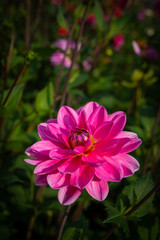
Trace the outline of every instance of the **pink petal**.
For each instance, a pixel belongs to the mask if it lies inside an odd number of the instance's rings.
[[[94,126],[95,129],[100,126],[105,122],[108,121],[108,118],[106,109],[102,106],[98,106],[92,113],[89,118],[88,121],[90,124],[90,125]]]
[[[96,129],[93,135],[94,139],[97,141],[101,141],[106,138],[107,138],[108,135],[110,131],[113,124],[112,122],[106,122],[101,125],[100,126],[98,129]]]
[[[82,190],[92,179],[93,179],[95,171],[93,167],[88,166],[84,164],[84,165],[81,166],[78,170],[79,170],[78,185]]]
[[[106,155],[111,156],[118,154],[125,145],[126,144],[130,142],[132,140],[129,138],[122,138],[118,139],[115,139],[118,141],[116,145],[111,148],[107,151]]]
[[[122,168],[119,162],[115,161],[113,160],[115,159],[107,158],[106,159],[106,164],[105,162],[102,166],[95,168],[95,174],[99,179],[107,181],[111,181],[116,182],[121,181],[121,180],[123,177],[123,173]]]
[[[75,187],[69,186],[70,187],[66,187],[59,189],[58,193],[58,197],[59,201],[62,205],[69,205],[76,201],[79,196],[80,196],[81,192],[81,190]]]
[[[46,121],[48,122],[46,123],[57,123],[57,119],[50,119]]]
[[[142,52],[140,47],[136,41],[132,41],[132,46],[134,51],[137,55],[142,56]]]
[[[70,128],[72,129],[77,126],[78,122],[78,115],[76,111],[75,111],[71,108],[67,106],[62,106],[64,107],[61,107],[58,113],[57,120],[59,125],[60,125],[65,128],[69,129]]]
[[[84,188],[92,179],[94,176],[94,172],[95,172],[93,167],[88,166],[87,164],[83,164],[82,166],[73,173],[71,174],[70,179],[70,185],[80,188]]]
[[[54,149],[50,151],[49,155],[51,159],[66,159],[72,157],[73,157],[73,150],[71,149],[64,149],[56,148],[58,149]]]
[[[83,153],[83,152],[85,148],[86,147],[80,146],[78,146],[74,148],[73,150],[74,154],[77,154],[75,155],[79,154]]]
[[[123,129],[126,123],[126,114],[123,112],[117,112],[117,114],[113,113],[115,114],[112,114],[112,116],[110,116],[108,120],[113,121],[113,125],[108,137],[111,138],[112,138],[118,135]]]
[[[81,128],[88,129],[87,120],[86,119],[86,115],[85,111],[82,110],[79,115],[78,124],[79,128]]]
[[[54,140],[54,137],[51,133],[48,128],[48,124],[46,123],[42,123],[38,125],[38,131],[39,137],[43,140]]]
[[[86,163],[93,167],[97,167],[100,166],[105,162],[107,161],[100,155],[98,154],[94,154],[91,150],[87,155],[82,155],[82,160]]]
[[[86,188],[87,192],[94,198],[99,201],[103,201],[107,196],[109,191],[109,187],[107,182],[102,180],[100,180],[100,181],[95,178],[86,186]]]
[[[87,103],[83,108],[82,106],[81,111],[84,111],[86,115],[86,120],[88,121],[89,118],[93,111],[94,112],[96,110],[99,105],[100,104],[98,104],[95,102],[91,102]],[[79,113],[79,112],[77,109],[78,113]]]
[[[117,161],[121,164],[123,171],[123,177],[128,177],[134,174],[134,172],[138,170],[140,166],[137,160],[133,157],[127,154],[119,154],[115,156],[114,155],[113,160]]]
[[[24,161],[32,165],[36,165],[42,162],[43,161],[45,160],[33,159],[24,159]]]
[[[112,149],[117,145],[118,141],[119,140],[115,139],[107,140],[109,139],[105,140],[101,142],[96,143],[94,146],[93,152],[96,153],[106,152]]]
[[[138,137],[136,133],[131,132],[127,131],[123,131],[119,133],[116,138],[128,138],[132,139],[133,138],[137,138]]]
[[[131,138],[131,141],[125,144],[120,151],[120,153],[127,153],[131,152],[137,148],[142,142],[141,139],[137,138],[133,138],[132,140]]]
[[[59,172],[53,172],[55,173],[48,174],[47,179],[47,181],[50,187],[54,189],[56,189],[68,186],[69,184],[70,175],[68,174],[62,174]]]
[[[35,175],[34,182],[36,186],[48,185],[46,184],[48,184],[47,179],[47,175]]]
[[[34,168],[34,173],[39,175],[43,175],[51,172],[57,169],[58,165],[59,167],[62,162],[59,160],[46,160],[37,165],[35,169]]]
[[[58,167],[58,170],[62,173],[73,173],[80,167],[82,162],[80,157],[74,157],[72,158],[71,158],[65,161],[63,165],[62,163],[62,165]]]
[[[57,146],[61,148],[65,148],[65,146],[64,141],[62,137],[63,129],[60,129],[59,125],[56,123],[49,123],[48,126],[48,128],[54,138],[54,142]]]
[[[44,155],[48,156],[49,152],[56,147],[55,146],[51,141],[43,140],[45,141],[39,141],[34,144],[25,151],[25,153],[29,156],[37,158],[39,158],[40,155]]]

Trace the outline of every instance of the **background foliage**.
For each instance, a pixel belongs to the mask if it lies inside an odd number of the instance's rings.
[[[159,190],[149,198],[136,210],[127,217],[127,213],[147,195],[159,181],[160,157],[160,127],[159,123],[160,117],[160,44],[160,27],[158,23],[160,15],[160,1],[101,1],[95,0],[90,2],[82,35],[80,36],[81,48],[76,61],[77,67],[73,67],[69,79],[65,103],[76,109],[90,101],[95,101],[106,107],[109,114],[115,111],[121,110],[127,112],[127,122],[126,129],[137,133],[142,140],[142,144],[133,154],[140,163],[140,170],[132,176],[117,183],[109,183],[110,192],[106,200],[101,203],[94,200],[84,191],[80,198],[72,206],[62,239],[82,239],[86,240],[93,239],[107,239],[106,233],[112,232],[112,226],[117,226],[110,239],[121,239],[158,240],[160,236],[160,210],[159,206],[160,198]],[[58,93],[55,93],[57,78],[60,71],[60,65],[52,66],[50,60],[51,55],[57,50],[53,43],[59,39],[69,37],[73,23],[75,24],[72,39],[76,42],[80,30],[84,11],[89,1],[57,1],[51,0],[27,1],[11,1],[1,0],[0,14],[1,18],[0,33],[0,69],[0,135],[1,141],[0,196],[0,235],[2,240],[13,239],[56,239],[63,216],[66,207],[60,205],[57,199],[57,191],[53,190],[48,186],[44,188],[34,186],[33,167],[23,161],[25,157],[24,150],[38,140],[37,128],[38,124],[56,116],[64,92],[68,69],[64,66]],[[138,55],[134,52],[132,44],[135,40],[141,49],[142,53]],[[90,65],[90,69],[86,70],[83,63],[86,59]],[[121,44],[117,46],[118,42],[114,36],[121,35]],[[73,59],[73,52],[69,52],[69,58]]]

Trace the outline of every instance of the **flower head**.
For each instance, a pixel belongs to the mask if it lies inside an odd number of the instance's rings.
[[[119,51],[124,44],[124,36],[121,34],[117,34],[119,35],[114,36],[113,41],[113,46],[116,51]]]
[[[145,57],[147,59],[153,61],[151,60],[156,60],[159,56],[158,51],[153,47],[155,46],[147,46],[147,45],[145,46],[143,52],[141,49],[139,45],[136,41],[132,41],[132,46],[134,51],[138,56]]]
[[[37,142],[26,150],[26,154],[32,158],[24,160],[27,162],[36,166],[34,170],[36,185],[48,185],[54,189],[59,189],[58,194],[58,198],[61,204],[68,205],[74,202],[80,195],[84,187],[90,195],[97,200],[102,201],[107,197],[109,190],[108,181],[116,182],[121,181],[122,178],[130,176],[139,169],[139,164],[136,159],[128,154],[130,152],[136,149],[141,143],[141,141],[135,133],[123,131],[126,121],[126,116],[124,112],[119,111],[112,114],[108,115],[106,109],[95,102],[90,102],[76,111],[67,106],[61,107],[59,111],[56,119],[50,119],[45,123],[41,123],[38,127],[38,131],[41,141]]]
[[[60,50],[58,50],[51,55],[50,60],[52,66],[60,65],[62,63],[64,56],[64,52],[60,51],[61,50],[62,50],[65,51],[67,47],[67,40],[65,39],[60,39],[54,43],[54,46],[60,49]],[[72,52],[70,51],[76,47],[76,45],[74,41],[72,41],[69,45],[67,51],[67,55],[65,57],[64,61],[64,65],[67,69],[68,68],[71,66],[71,59],[69,55]],[[78,47],[78,51],[80,51],[81,45],[81,43],[79,43]],[[75,67],[76,68],[78,68],[78,64],[76,62]]]

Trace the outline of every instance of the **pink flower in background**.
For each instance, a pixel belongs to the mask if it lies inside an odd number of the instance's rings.
[[[145,49],[145,55],[148,60],[156,60],[157,59],[159,55],[157,50],[152,46],[147,46]]]
[[[54,52],[50,58],[51,65],[53,66],[60,65],[62,63],[64,56],[64,52],[59,51],[61,50],[56,50],[58,51]],[[67,48],[67,52],[68,54],[65,58],[64,62],[64,66],[68,68],[71,66],[71,58],[68,56],[70,53],[72,49],[74,49],[76,46],[75,42],[72,41],[69,45],[68,50]],[[58,41],[54,43],[54,46],[64,51],[66,50],[67,46],[67,40],[65,39],[62,39],[58,40]],[[81,46],[81,42],[78,46],[78,51],[80,51]],[[78,68],[78,64],[77,65],[76,63],[75,68]]]
[[[85,60],[83,60],[82,64],[85,71],[87,71],[91,70],[91,66],[92,67],[90,63],[90,58],[89,58]]]
[[[94,27],[96,26],[96,19],[94,14],[92,14],[94,13],[90,14],[88,18],[86,19],[86,23],[90,24],[93,28]]]
[[[60,65],[63,60],[64,56],[64,53],[57,50],[50,58],[51,65],[53,66]],[[71,59],[67,56],[66,55],[64,62],[64,66],[68,68],[71,66]]]
[[[142,52],[140,47],[138,43],[134,40],[133,42],[132,40],[132,46],[134,51],[138,56],[142,56]]]
[[[67,40],[65,39],[60,39],[54,43],[54,47],[55,46],[63,50],[64,52],[66,50],[67,44]],[[76,46],[76,44],[73,40],[69,45],[68,49],[74,49]],[[78,47],[78,51],[80,51],[81,45],[81,43],[79,43]]]
[[[108,181],[115,182],[119,182],[123,178],[133,175],[139,168],[139,164],[135,158],[128,154],[129,153],[137,148],[141,143],[141,141],[135,133],[132,132],[122,131],[126,123],[126,116],[124,112],[119,111],[112,114],[108,115],[106,109],[95,102],[90,102],[76,111],[67,106],[61,107],[59,111],[56,119],[50,119],[45,123],[41,123],[38,127],[38,131],[41,141],[37,142],[26,150],[26,154],[31,157],[24,161],[36,166],[34,170],[35,178],[35,184],[39,186],[48,184],[53,189],[59,189],[58,194],[59,202],[64,205],[72,204],[80,195],[83,189],[86,189],[91,196],[99,201],[103,201],[107,197],[109,190]]]
[[[148,46],[146,45],[144,49],[143,48],[143,52],[141,49],[139,45],[136,41],[132,41],[132,46],[135,53],[139,56],[145,57],[146,59],[151,60],[155,60],[157,59],[159,55],[157,50],[152,46]]]
[[[120,34],[119,34],[115,36],[114,35],[113,42],[113,46],[116,51],[119,51],[124,44],[124,36]]]
[[[138,20],[143,21],[145,18],[146,9],[144,8],[142,8],[139,12],[137,16],[138,18]]]

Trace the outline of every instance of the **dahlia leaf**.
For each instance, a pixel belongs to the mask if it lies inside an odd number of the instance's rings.
[[[95,0],[94,3],[94,12],[97,22],[98,27],[100,31],[103,31],[105,26],[104,13],[101,5],[99,1],[97,0]]]
[[[49,84],[40,91],[37,95],[35,101],[35,106],[36,110],[40,113],[38,114],[42,113],[42,114],[46,112],[50,112],[51,107],[53,104],[53,98],[54,100],[53,96],[54,92],[53,85],[50,81]]]
[[[9,96],[7,101],[6,102],[4,106],[2,105],[4,102],[9,92],[9,90],[5,90],[3,94],[3,96],[1,93],[0,98],[3,101],[0,104],[0,114],[1,116],[9,114],[13,112],[17,107],[20,101],[23,91],[24,84],[20,84],[20,85],[15,86]]]
[[[79,228],[77,228],[71,227],[73,228],[68,228],[65,232],[62,238],[62,240],[72,240],[70,239],[75,240],[80,240],[83,233],[83,229]]]
[[[102,222],[105,223],[109,223],[109,222],[117,224],[117,225],[123,229],[127,236],[128,234],[129,236],[129,230],[127,222],[124,216],[118,209],[113,207],[109,204],[108,203],[107,208],[108,218],[104,221]]]

